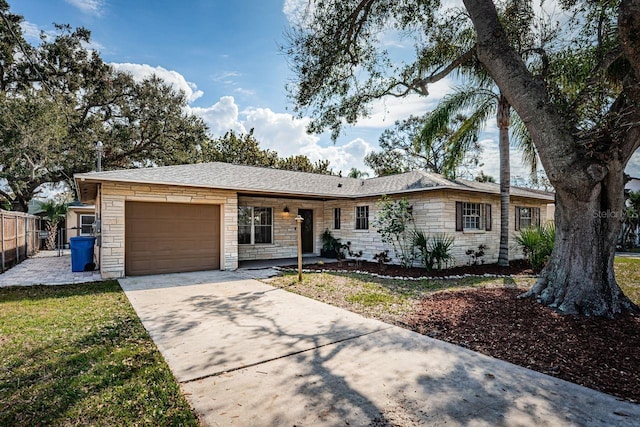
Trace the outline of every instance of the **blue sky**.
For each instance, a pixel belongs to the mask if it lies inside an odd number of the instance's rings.
[[[305,154],[313,160],[329,159],[334,170],[346,172],[353,166],[364,170],[363,156],[377,147],[379,134],[396,120],[427,111],[450,89],[453,82],[446,80],[430,86],[430,98],[389,99],[372,106],[372,116],[346,131],[334,145],[326,135],[307,135],[304,129],[309,119],[292,117],[292,107],[285,93],[285,85],[292,77],[285,58],[279,51],[292,11],[306,0],[189,0],[179,1],[171,0],[9,0],[13,12],[25,16],[24,32],[31,42],[36,42],[39,30],[52,31],[54,22],[86,27],[92,31],[93,47],[99,50],[105,61],[140,78],[155,73],[185,91],[190,101],[190,110],[204,118],[215,137],[228,130],[247,131],[252,128],[264,148],[274,149],[282,155]],[[481,143],[484,149],[482,170],[491,175],[498,177],[497,132],[494,124],[490,123]],[[511,162],[513,176],[526,175],[518,153],[514,153]],[[640,175],[640,156],[636,156],[627,171]]]

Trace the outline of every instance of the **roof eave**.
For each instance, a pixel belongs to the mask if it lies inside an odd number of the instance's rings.
[[[98,179],[85,174],[79,174],[74,176],[78,190],[89,183],[98,184],[104,182],[155,185],[179,186],[195,188],[202,188],[217,189],[242,193],[258,193],[268,195],[274,195],[293,196],[298,195],[307,197],[333,199],[353,199],[373,197],[379,197],[384,194],[390,195],[405,194],[442,190],[468,192],[484,194],[499,195],[499,192],[469,187],[462,188],[458,186],[450,185],[440,185],[429,187],[396,190],[387,192],[355,193],[340,194],[330,193],[306,192],[296,192],[276,190],[269,190],[241,187],[218,186],[200,184],[180,183],[168,181],[157,181],[134,179],[101,177]],[[510,197],[519,197],[554,202],[555,198],[551,195],[547,195],[531,193],[527,195],[516,195],[512,193]],[[95,201],[96,193],[85,198],[81,192],[80,196],[82,202],[89,201]]]
[[[413,193],[421,192],[442,190],[479,193],[499,196],[499,192],[494,192],[492,191],[474,188],[462,188],[450,185],[441,186],[427,187],[423,188],[398,190],[381,193],[377,192],[357,195],[355,198],[373,197],[380,196],[383,194],[388,195],[408,194]],[[528,195],[520,195],[511,193],[509,197],[516,197],[543,200],[554,202],[555,198],[551,195],[540,195],[532,193]]]
[[[180,187],[201,188],[216,189],[241,193],[254,193],[293,196],[298,195],[319,198],[331,198],[335,199],[339,198],[346,199],[354,197],[350,194],[346,194],[340,195],[333,193],[303,192],[294,192],[278,190],[269,190],[241,187],[232,187],[228,186],[182,183],[167,181],[156,181],[135,179],[117,178],[106,178],[102,177],[99,179],[82,174],[74,176],[79,189],[85,183],[94,183],[96,184],[104,182],[121,183],[133,184],[154,185],[176,186]],[[81,198],[81,201],[85,200]]]

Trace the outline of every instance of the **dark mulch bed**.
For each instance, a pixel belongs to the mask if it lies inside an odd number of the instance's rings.
[[[522,366],[551,375],[635,402],[640,402],[640,316],[627,315],[614,320],[595,318],[582,318],[561,315],[533,300],[516,298],[524,290],[504,288],[488,288],[482,289],[437,293],[423,299],[417,312],[409,316],[404,322],[414,331],[462,346]]]
[[[526,260],[511,261],[509,267],[502,267],[495,264],[484,264],[456,267],[442,270],[432,271],[428,271],[423,268],[403,268],[403,266],[386,264],[382,270],[378,263],[363,261],[359,262],[357,266],[353,261],[334,262],[322,264],[314,264],[304,265],[304,269],[315,270],[331,270],[364,271],[394,277],[433,277],[456,276],[468,274],[477,275],[482,275],[487,274],[517,276],[520,275],[532,275],[533,272]],[[297,268],[297,266],[288,266],[291,268]]]

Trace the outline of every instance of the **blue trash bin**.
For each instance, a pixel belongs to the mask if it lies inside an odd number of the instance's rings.
[[[71,261],[72,272],[92,271],[95,267],[93,263],[94,246],[96,237],[88,236],[70,237]]]

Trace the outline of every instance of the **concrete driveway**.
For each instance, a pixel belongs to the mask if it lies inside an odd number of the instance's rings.
[[[289,426],[478,425],[551,425],[636,425],[640,417],[640,406],[620,401],[613,397],[476,353],[275,288],[236,272],[201,272],[120,279],[123,289],[180,383],[183,390],[206,426]]]

